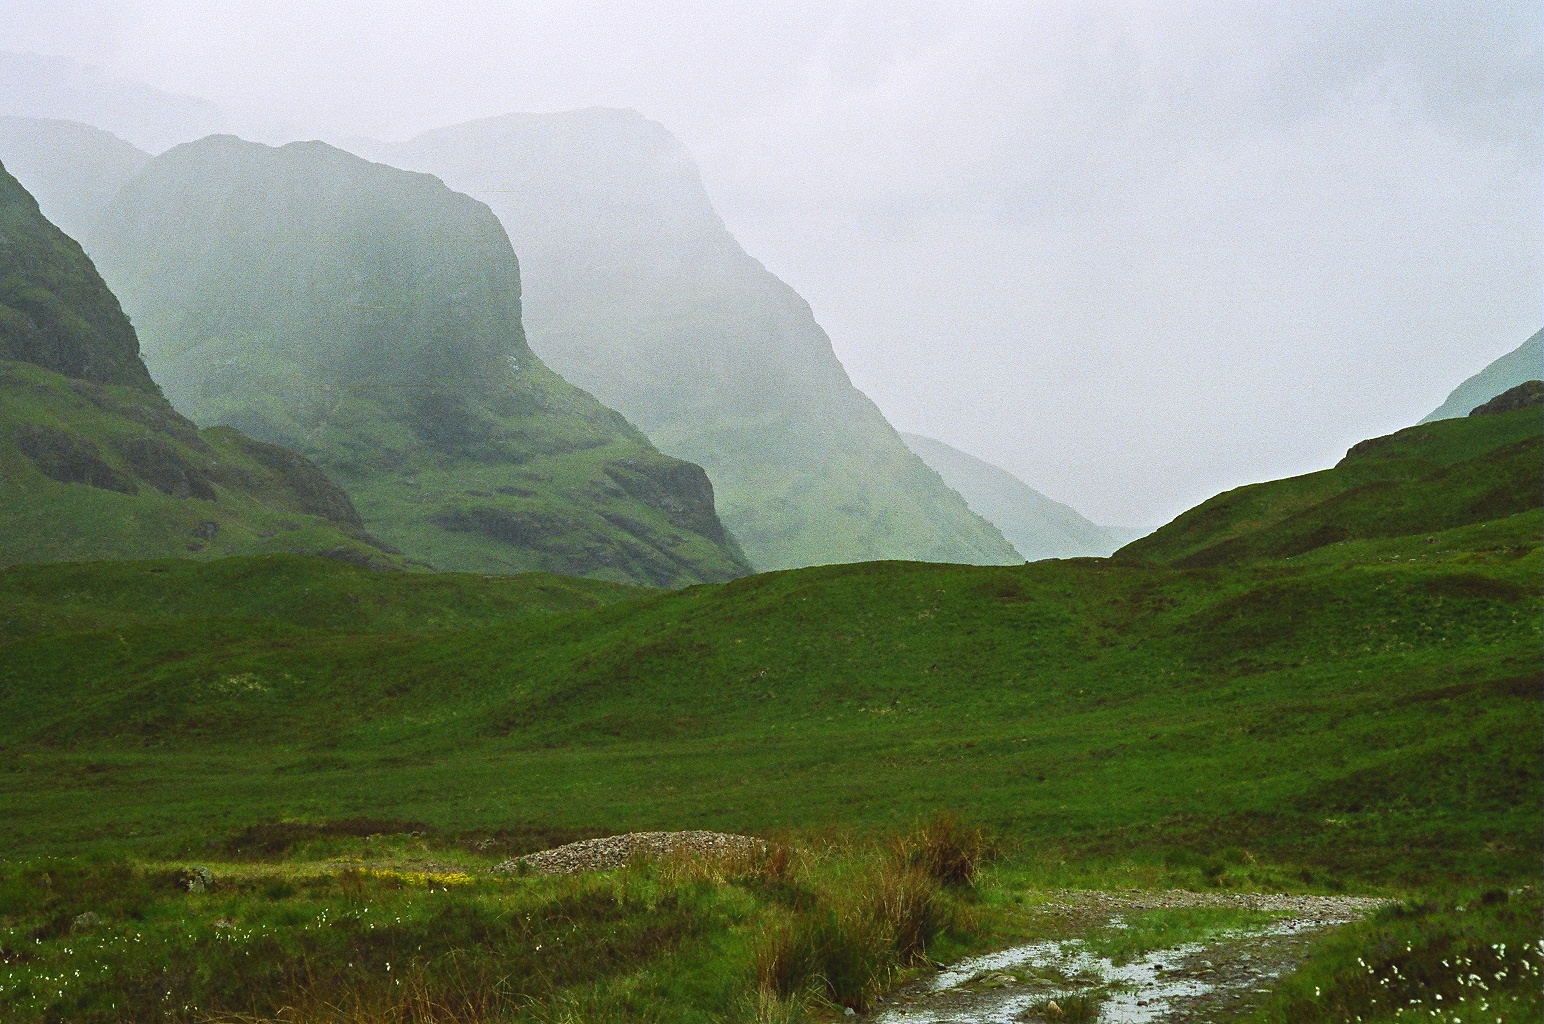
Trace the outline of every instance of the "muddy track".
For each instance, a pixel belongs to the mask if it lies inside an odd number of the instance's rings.
[[[1260,1002],[1278,979],[1300,965],[1318,932],[1361,918],[1385,903],[1376,899],[1173,891],[1124,893],[1068,891],[1055,893],[1038,910],[1087,928],[1119,924],[1123,912],[1188,907],[1228,907],[1280,914],[1271,925],[1221,934],[1204,943],[1187,943],[1117,964],[1084,948],[1078,939],[1053,940],[1017,947],[954,964],[896,994],[867,1017],[883,1024],[1058,1024],[1065,1016],[1046,1002],[1090,992],[1099,1000],[1098,1024],[1221,1024]]]

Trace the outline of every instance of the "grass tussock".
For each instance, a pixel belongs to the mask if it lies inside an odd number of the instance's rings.
[[[1019,1018],[1026,1021],[1044,1021],[1050,1024],[1096,1024],[1104,1000],[1100,994],[1092,991],[1083,990],[1059,993],[1036,1001]]]
[[[892,848],[897,859],[945,886],[969,886],[991,853],[991,846],[983,829],[968,824],[951,812],[941,812],[922,822],[912,831],[894,841]]]
[[[867,866],[859,875],[816,890],[814,905],[776,921],[763,932],[755,952],[757,992],[782,1002],[811,996],[862,1011],[906,969],[924,961],[932,941],[961,920],[960,908],[931,875],[894,859],[884,859]]]

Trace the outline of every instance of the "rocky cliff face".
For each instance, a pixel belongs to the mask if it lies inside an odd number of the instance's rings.
[[[274,551],[328,553],[371,564],[395,564],[399,561],[368,537],[348,497],[313,465],[297,455],[228,430],[201,431],[173,410],[153,383],[140,358],[137,336],[119,305],[79,246],[44,217],[30,194],[0,166],[0,563]]]
[[[492,572],[540,569],[664,586],[727,579],[749,569],[716,517],[711,489],[701,472],[660,454],[625,418],[564,381],[530,351],[522,328],[519,266],[501,224],[485,206],[431,177],[371,163],[318,142],[272,148],[217,135],[158,156],[124,187],[100,220],[101,263],[140,328],[149,365],[173,402],[200,423],[233,425],[259,439],[296,448],[347,488],[372,532],[439,568]]]
[[[905,446],[877,408],[852,385],[809,307],[796,293],[743,251],[714,212],[689,155],[662,127],[628,111],[591,110],[555,115],[513,115],[439,130],[376,154],[390,162],[436,173],[454,187],[484,199],[498,214],[521,256],[531,345],[546,362],[642,427],[662,450],[703,465],[714,484],[720,514],[759,569],[884,558],[996,563],[1018,561],[1015,549]]]

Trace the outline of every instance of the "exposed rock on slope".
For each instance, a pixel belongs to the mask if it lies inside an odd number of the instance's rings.
[[[703,465],[714,482],[723,518],[759,569],[884,558],[990,563],[1017,562],[1017,551],[905,446],[878,409],[852,385],[805,301],[742,250],[712,208],[691,159],[662,127],[630,111],[595,109],[555,115],[512,115],[437,130],[377,154],[393,163],[429,171],[489,203],[508,229],[525,271],[526,323],[534,347],[552,366],[642,427],[662,450]]]
[[[271,551],[330,553],[359,562],[387,564],[395,561],[367,537],[348,497],[309,462],[288,451],[254,441],[231,429],[199,431],[170,407],[145,371],[134,330],[81,247],[43,217],[31,195],[0,166],[0,563]]]
[[[1422,423],[1465,416],[1478,406],[1522,383],[1544,377],[1544,330],[1540,330],[1516,349],[1499,358],[1460,385],[1439,408],[1423,419]]]
[[[1470,416],[1497,415],[1544,405],[1544,380],[1531,380],[1518,385],[1477,407],[1469,413]]]
[[[904,442],[955,491],[962,495],[971,509],[999,528],[1026,560],[1110,555],[1119,545],[1112,535],[1071,508],[1043,495],[1003,469],[929,437],[902,432]]]
[[[439,568],[492,572],[538,569],[658,586],[731,579],[749,568],[715,515],[712,488],[701,468],[661,455],[624,418],[557,376],[529,351],[522,331],[519,270],[507,237],[489,209],[432,178],[365,161],[318,142],[276,148],[215,135],[162,154],[123,188],[100,222],[100,261],[141,331],[147,360],[171,401],[200,423],[230,425],[305,453],[345,486],[373,533]]]

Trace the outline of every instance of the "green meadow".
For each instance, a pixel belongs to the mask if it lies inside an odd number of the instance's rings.
[[[1338,933],[1255,1014],[1268,1021],[1386,1020],[1356,955],[1409,972],[1429,962],[1428,996],[1450,987],[1453,958],[1535,938],[1541,806],[1541,514],[1538,416],[1528,411],[1414,427],[1322,474],[1230,492],[1115,557],[1001,567],[876,562],[789,571],[666,593],[540,574],[503,577],[377,571],[306,556],[15,566],[0,572],[1,956],[0,1006],[13,1019],[772,1020],[861,1009],[928,963],[1038,933],[1023,898],[1055,886],[1368,893],[1398,900],[1396,908]],[[651,863],[577,881],[488,874],[501,859],[590,835],[696,828],[749,833],[786,845],[791,861],[711,868]],[[919,866],[917,823],[951,816],[977,873],[967,882]],[[1500,1020],[1536,1019],[1537,985],[1515,989]],[[189,864],[209,865],[217,884],[205,894],[178,888]]]

